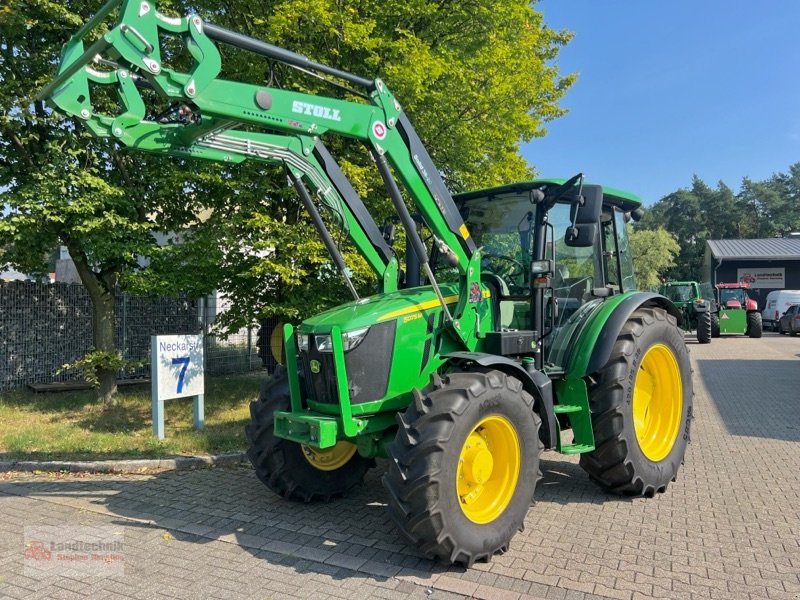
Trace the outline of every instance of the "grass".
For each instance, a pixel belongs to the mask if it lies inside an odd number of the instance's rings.
[[[246,447],[244,427],[249,418],[248,402],[256,397],[263,374],[207,378],[205,388],[205,430],[197,431],[192,428],[192,401],[189,397],[165,402],[165,440],[157,440],[152,433],[150,386],[120,389],[118,406],[105,407],[98,401],[93,391],[38,394],[21,390],[0,394],[0,458],[39,460],[96,460],[118,458],[153,458],[179,455],[212,454],[242,450]]]

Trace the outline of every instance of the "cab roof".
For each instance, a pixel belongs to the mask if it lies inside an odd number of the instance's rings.
[[[466,202],[477,199],[515,193],[521,194],[534,189],[544,190],[548,187],[565,183],[568,179],[560,178],[543,178],[534,180],[519,182],[456,194],[452,197],[457,203]],[[627,213],[640,207],[642,203],[639,197],[631,193],[609,187],[603,186],[603,203],[615,206]]]

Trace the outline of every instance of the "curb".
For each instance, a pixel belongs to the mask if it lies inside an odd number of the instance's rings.
[[[15,460],[0,460],[0,472],[18,471],[23,472],[43,471],[48,472],[68,472],[113,473],[119,474],[130,473],[138,473],[144,471],[159,471],[186,470],[219,466],[235,466],[247,461],[246,456],[243,452],[217,455],[181,456],[171,458],[92,461],[37,461]]]

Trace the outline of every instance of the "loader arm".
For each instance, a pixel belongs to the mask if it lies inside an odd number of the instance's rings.
[[[208,23],[197,16],[174,18],[160,14],[151,1],[111,0],[65,44],[57,77],[39,93],[61,110],[81,120],[96,136],[112,138],[133,149],[229,162],[252,159],[283,163],[313,187],[323,203],[339,216],[349,236],[388,290],[392,289],[388,280],[396,271],[396,266],[372,219],[318,139],[328,133],[358,139],[370,150],[419,259],[449,319],[453,335],[469,349],[474,348],[478,325],[474,291],[480,280],[479,254],[463,220],[438,171],[396,98],[379,78],[372,81],[319,64],[291,52]],[[365,102],[351,101],[219,78],[221,59],[216,43],[229,44],[265,57],[333,75],[363,89]],[[413,203],[434,235],[437,246],[457,269],[460,276],[459,300],[451,316],[425,258],[425,250],[408,213],[389,165],[405,188],[406,198]],[[194,63],[185,73],[171,68],[160,43],[163,35],[181,37]],[[171,104],[187,107],[185,116],[167,123],[153,118],[143,91],[149,88]],[[119,96],[119,113],[106,115],[93,105],[91,91],[95,85],[112,85]],[[118,16],[113,27],[88,44],[88,37],[118,9]]]

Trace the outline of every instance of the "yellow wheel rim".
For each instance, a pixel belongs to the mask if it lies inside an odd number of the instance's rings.
[[[520,449],[517,434],[511,423],[504,417],[496,415],[483,418],[467,437],[460,452],[456,478],[457,494],[462,511],[468,519],[479,524],[488,523],[496,518],[505,510],[515,491],[520,467]]]
[[[282,365],[283,363],[283,326],[284,324],[281,320],[273,329],[270,336],[270,349],[275,362]]]
[[[333,448],[321,449],[306,445],[301,445],[303,455],[312,466],[323,471],[333,471],[343,466],[353,457],[357,450],[356,446],[349,442],[343,441],[339,441]]]
[[[667,456],[672,448],[679,432],[682,410],[682,382],[677,361],[671,349],[662,344],[655,344],[645,353],[635,379],[632,406],[635,433],[640,449],[649,460],[656,462]]]

